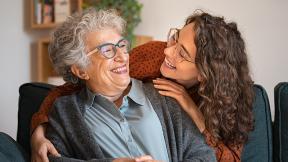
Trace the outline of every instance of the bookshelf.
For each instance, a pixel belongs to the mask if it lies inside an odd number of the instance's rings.
[[[37,82],[42,82],[48,83],[52,83],[48,81],[54,79],[57,77],[59,77],[55,71],[54,70],[50,61],[48,52],[49,38],[50,37],[45,37],[47,38],[42,38],[38,40],[37,45],[37,49],[36,66],[37,70],[36,75]],[[136,41],[135,46],[138,46],[147,42],[151,41],[153,38],[149,36],[145,36],[137,35],[136,37]]]
[[[36,70],[37,68],[36,74],[36,78],[37,82],[48,82],[48,78],[52,76],[56,76],[57,75],[53,68],[49,58],[48,49],[49,42],[49,38],[48,37],[46,38],[42,38],[37,41],[37,47],[36,64]]]
[[[56,23],[55,20],[55,16],[52,11],[54,11],[54,7],[53,3],[58,0],[48,0],[46,1],[51,1],[52,3],[50,6],[51,11],[50,14],[52,20],[49,22],[44,23],[43,20],[44,19],[43,12],[44,12],[43,10],[46,0],[30,0],[30,25],[32,29],[51,29],[56,27],[59,23]],[[82,9],[82,4],[84,0],[68,0],[69,2],[69,15],[70,15],[75,12],[83,10]]]

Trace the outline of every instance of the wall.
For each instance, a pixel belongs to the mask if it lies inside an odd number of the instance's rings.
[[[35,42],[36,38],[43,36],[48,34],[48,31],[32,31],[29,27],[29,23],[28,19],[29,15],[29,5],[28,0],[4,0],[0,2],[0,46],[1,50],[0,57],[0,72],[1,76],[0,85],[0,131],[7,133],[14,138],[16,137],[17,127],[18,99],[19,96],[18,89],[21,84],[32,81],[32,75],[31,71],[36,71],[32,67],[35,50]]]
[[[254,80],[265,87],[269,95],[272,107],[272,114],[274,114],[273,97],[273,88],[279,81],[288,81],[288,75],[287,75],[288,66],[285,62],[288,58],[286,54],[287,49],[288,27],[288,1],[282,0],[275,1],[269,0],[256,0],[252,1],[246,0],[223,0],[219,1],[209,0],[194,1],[190,0],[138,0],[144,4],[142,15],[142,22],[136,30],[136,34],[150,35],[159,40],[165,40],[168,31],[170,27],[180,27],[184,24],[184,19],[197,8],[201,8],[218,15],[222,15],[237,22],[241,30],[246,41]],[[14,138],[16,137],[17,126],[18,90],[19,86],[23,83],[31,81],[32,75],[31,71],[34,71],[32,64],[33,56],[33,43],[35,39],[49,32],[45,31],[31,31],[28,26],[28,18],[27,0],[8,0],[0,2],[0,20],[1,24],[0,29],[0,45],[1,49],[0,60],[0,71],[1,75],[0,88],[0,131],[6,132]]]
[[[18,88],[21,83],[29,81],[30,76],[29,67],[30,54],[29,52],[30,40],[27,36],[23,31],[23,22],[22,9],[23,11],[22,3],[16,0],[12,0],[10,1],[6,1],[4,6],[4,1],[1,1],[0,10],[0,20],[1,24],[0,29],[0,45],[1,49],[0,60],[0,71],[1,75],[0,88],[0,131],[3,131],[15,137],[16,132],[17,120]]]

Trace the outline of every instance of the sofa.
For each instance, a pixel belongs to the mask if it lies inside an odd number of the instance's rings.
[[[19,99],[18,122],[17,139],[15,141],[3,132],[1,133],[0,140],[1,147],[0,148],[0,161],[30,161],[30,121],[32,114],[36,112],[39,108],[41,103],[45,97],[48,93],[54,86],[49,84],[43,83],[27,83],[22,85],[19,89]],[[271,116],[268,98],[265,90],[262,86],[254,84],[254,89],[256,96],[253,107],[253,111],[255,118],[255,127],[254,131],[249,134],[249,139],[245,146],[241,157],[243,162],[272,162],[272,125]]]
[[[274,126],[273,134],[274,140],[273,139],[274,145],[274,149],[273,147],[274,153],[274,161],[277,162],[288,162],[288,82],[282,82],[278,84],[275,86],[274,91],[275,113]]]

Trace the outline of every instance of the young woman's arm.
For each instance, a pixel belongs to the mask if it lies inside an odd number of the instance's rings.
[[[226,145],[222,142],[221,141],[216,144],[215,140],[211,134],[206,130],[205,125],[205,120],[202,113],[200,111],[195,103],[184,87],[172,81],[158,78],[159,79],[153,80],[154,86],[154,87],[158,89],[160,94],[166,96],[176,99],[181,106],[184,111],[188,114],[198,128],[199,130],[204,136],[207,144],[214,149],[216,154],[217,160],[219,162],[225,162],[229,161],[234,162],[240,162],[241,154],[243,146],[244,145],[238,146],[234,146]]]

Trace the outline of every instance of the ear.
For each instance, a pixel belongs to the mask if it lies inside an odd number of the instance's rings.
[[[79,78],[83,80],[89,80],[90,77],[89,77],[88,73],[84,70],[80,68],[76,65],[75,64],[70,67],[72,68],[70,68],[72,73]]]
[[[199,74],[198,73],[197,78],[198,82],[202,82],[203,81],[203,77]]]

